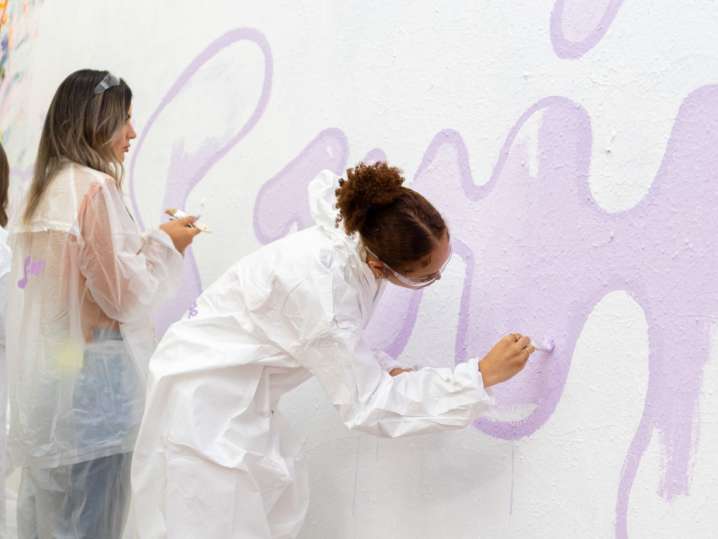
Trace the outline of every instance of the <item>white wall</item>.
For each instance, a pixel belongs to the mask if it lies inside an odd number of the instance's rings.
[[[0,37],[15,33],[2,53],[6,71],[0,86],[0,129],[14,169],[14,193],[26,181],[43,116],[55,87],[71,71],[82,67],[109,68],[126,79],[134,90],[134,119],[139,132],[130,163],[132,196],[145,225],[155,225],[166,204],[200,208],[215,232],[198,240],[182,294],[159,315],[163,325],[190,305],[200,288],[215,279],[231,262],[291,228],[307,223],[302,188],[321,167],[342,170],[378,148],[446,213],[459,248],[447,276],[420,298],[391,293],[372,331],[376,343],[399,355],[407,365],[452,365],[456,359],[484,352],[499,335],[513,329],[557,341],[553,357],[537,356],[522,377],[498,390],[496,414],[464,432],[391,441],[346,432],[312,380],[282,402],[285,412],[306,432],[314,495],[302,538],[569,537],[713,537],[718,526],[718,468],[711,462],[718,450],[718,218],[718,87],[718,5],[715,1],[525,0],[510,2],[269,2],[129,0],[11,1]]]

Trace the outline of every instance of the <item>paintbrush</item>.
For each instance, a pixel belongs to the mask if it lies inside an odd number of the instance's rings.
[[[170,217],[170,220],[176,220],[191,216],[182,210],[175,208],[171,208],[167,209],[165,213]],[[203,232],[211,233],[211,231],[207,225],[195,221],[194,223],[187,225],[190,227],[196,228]],[[196,217],[199,219],[200,215]]]

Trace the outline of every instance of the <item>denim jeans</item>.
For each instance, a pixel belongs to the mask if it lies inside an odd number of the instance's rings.
[[[139,379],[119,332],[111,330],[99,330],[94,333],[92,342],[85,346],[82,369],[75,385],[73,401],[73,413],[78,455],[89,454],[94,456],[73,464],[53,468],[23,467],[18,503],[18,534],[20,539],[121,539],[129,502],[131,453],[126,441],[132,438],[139,422],[142,404],[137,400]]]

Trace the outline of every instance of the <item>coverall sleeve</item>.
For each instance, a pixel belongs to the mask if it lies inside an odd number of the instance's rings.
[[[358,305],[351,294],[340,293],[340,298],[336,297],[336,287],[333,301],[327,301],[327,296],[310,284],[299,285],[286,301],[282,310],[283,321],[292,327],[292,334],[298,343],[291,352],[297,361],[317,378],[347,427],[386,437],[396,437],[413,434],[464,428],[492,406],[493,400],[484,387],[476,358],[459,364],[454,368],[426,368],[392,377],[382,367],[378,355],[369,348],[362,336],[362,323]]]
[[[97,183],[92,186],[81,203],[78,219],[80,241],[79,267],[93,298],[107,316],[122,323],[129,323],[146,315],[160,302],[175,290],[181,277],[182,257],[174,248],[169,237],[164,232],[157,230],[141,235],[124,204],[119,191],[112,186]]]

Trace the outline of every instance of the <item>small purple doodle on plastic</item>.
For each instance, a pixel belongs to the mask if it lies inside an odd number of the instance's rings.
[[[33,276],[37,276],[41,274],[45,267],[45,262],[41,260],[33,260],[31,256],[27,256],[24,261],[24,274],[23,278],[18,281],[17,286],[21,289],[25,289],[27,286],[29,281]]]

